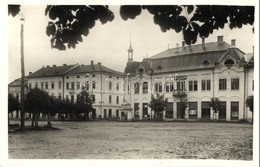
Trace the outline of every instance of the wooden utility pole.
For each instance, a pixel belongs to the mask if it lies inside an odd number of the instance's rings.
[[[21,124],[21,128],[24,128],[24,119],[25,115],[24,110],[24,100],[25,96],[24,95],[25,85],[25,81],[24,76],[25,78],[24,62],[24,38],[23,40],[24,36],[23,35],[24,27],[23,23],[24,19],[25,18],[21,17],[21,35],[20,33],[21,37],[21,97],[20,112],[20,116],[21,116],[20,120]]]

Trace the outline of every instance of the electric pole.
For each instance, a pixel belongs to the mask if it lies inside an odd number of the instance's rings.
[[[25,81],[24,76],[25,78],[24,62],[24,38],[23,34],[24,28],[24,24],[23,26],[24,19],[23,14],[20,20],[21,20],[21,35],[20,33],[21,37],[21,96],[20,113],[21,118],[20,120],[21,124],[21,128],[24,128],[24,119],[25,115],[24,110],[24,100],[25,96],[24,95],[25,85]]]

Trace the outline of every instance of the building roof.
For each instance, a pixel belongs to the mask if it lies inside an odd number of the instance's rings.
[[[55,66],[55,65],[50,67],[50,66],[43,67],[35,72],[31,74],[28,75],[27,78],[31,78],[44,77],[49,77],[62,76],[64,75],[71,70],[77,67],[78,65],[79,64],[69,65],[64,64],[63,66]]]
[[[8,86],[11,87],[21,86],[21,78],[19,78],[10,83],[9,84]]]
[[[92,64],[90,65],[83,65],[79,66],[76,68],[70,71],[68,74],[72,74],[85,73],[97,72],[101,72],[113,74],[122,76],[125,75],[121,72],[116,71],[106,67],[100,64]]]
[[[132,73],[132,74],[136,72],[138,68],[145,68],[145,71],[152,70],[153,74],[160,73],[174,72],[179,71],[183,71],[201,69],[214,68],[216,62],[220,62],[224,59],[229,55],[235,60],[239,62],[244,58],[244,52],[234,46],[230,45],[225,42],[213,42],[209,43],[205,43],[204,46],[201,44],[176,48],[168,49],[157,54],[149,58],[145,58],[142,62],[128,62],[124,72]]]
[[[155,59],[168,57],[175,56],[185,55],[196,54],[202,53],[209,52],[223,51],[228,49],[234,47],[225,42],[217,43],[219,42],[213,42],[209,43],[205,43],[203,48],[202,45],[203,44],[200,44],[188,46],[181,47],[168,49],[155,55],[149,58],[151,59]]]

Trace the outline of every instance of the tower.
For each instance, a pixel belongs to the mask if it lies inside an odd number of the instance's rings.
[[[130,45],[128,51],[128,62],[131,61],[133,61],[133,49],[131,44],[131,40],[130,43]]]

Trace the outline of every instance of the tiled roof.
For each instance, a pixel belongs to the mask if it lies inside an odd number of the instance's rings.
[[[126,73],[131,73],[129,74],[135,73],[135,72],[139,66],[142,62],[132,61],[129,62],[128,61],[124,71]]]
[[[21,78],[19,78],[15,80],[8,85],[10,87],[14,87],[21,86]],[[25,85],[27,82],[26,77],[25,79]]]
[[[82,65],[70,71],[69,74],[85,73],[98,72],[102,72],[114,74],[123,76],[124,74],[121,72],[116,71],[106,67],[100,64],[95,64],[91,65]]]
[[[176,48],[174,48],[168,49],[149,58],[151,59],[155,59],[168,57],[175,56],[195,54],[203,53],[208,52],[213,52],[226,50],[229,48],[230,48],[234,47],[225,42],[217,43],[219,42],[213,42],[209,43],[205,43],[203,48],[202,45],[202,44],[187,46]]]
[[[75,65],[67,65],[59,66],[43,67],[37,71],[33,73],[26,77],[30,78],[45,77],[47,77],[62,76],[74,68],[78,66],[78,64],[73,64]]]

